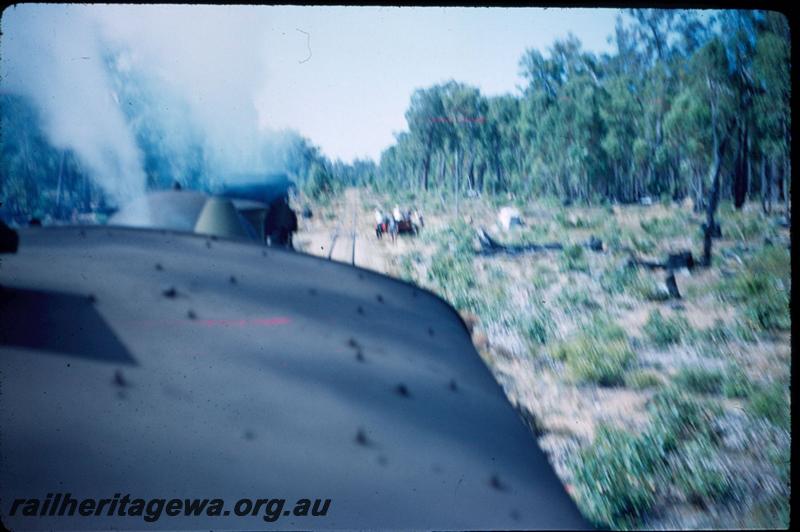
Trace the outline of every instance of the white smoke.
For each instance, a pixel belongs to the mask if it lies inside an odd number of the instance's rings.
[[[138,73],[141,78],[153,80],[149,86],[162,108],[153,118],[170,131],[167,143],[185,135],[188,127],[198,128],[203,144],[207,167],[215,169],[217,180],[226,174],[280,171],[282,162],[274,160],[275,145],[284,135],[260,130],[254,96],[262,89],[267,75],[265,29],[268,21],[252,7],[186,6],[150,6],[48,5],[26,4],[9,7],[3,13],[0,46],[0,90],[29,96],[41,113],[47,135],[55,146],[74,150],[98,182],[116,201],[125,201],[144,191],[146,179],[141,155],[121,107],[127,104],[114,89],[113,71]],[[173,104],[178,100],[191,118],[183,123]]]
[[[131,51],[131,68],[149,71],[188,103],[193,120],[200,125],[206,137],[209,155],[218,166],[232,172],[261,170],[258,149],[262,135],[258,128],[254,97],[266,78],[266,50],[263,45],[264,20],[254,7],[223,8],[216,6],[107,6],[102,9],[93,9],[93,13],[100,22],[105,39]]]
[[[102,187],[115,199],[129,197],[144,186],[141,158],[108,81],[97,37],[98,31],[93,21],[79,12],[80,8],[66,5],[58,6],[24,5],[7,8],[3,13],[0,47],[1,86],[3,91],[27,95],[41,112],[45,130],[54,146],[74,150]]]

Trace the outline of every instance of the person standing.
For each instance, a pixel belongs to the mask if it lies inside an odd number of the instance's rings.
[[[265,221],[265,229],[264,234],[270,246],[278,246],[293,249],[293,234],[297,231],[298,227],[297,216],[288,204],[288,195],[282,195],[271,203]]]
[[[382,239],[382,235],[385,230],[385,226],[384,222],[385,220],[385,216],[379,208],[376,208],[374,212],[374,217],[376,225],[375,226],[376,235],[378,239]]]

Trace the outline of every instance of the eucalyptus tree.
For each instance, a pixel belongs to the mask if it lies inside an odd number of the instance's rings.
[[[494,193],[502,191],[508,191],[514,178],[521,173],[522,153],[520,118],[520,99],[510,94],[488,98],[486,126],[484,132],[485,144],[489,154],[491,169],[494,175],[490,190]]]
[[[411,136],[423,145],[422,187],[426,192],[429,188],[429,181],[431,161],[433,154],[442,147],[444,138],[443,130],[444,105],[441,94],[443,88],[437,85],[427,89],[418,89],[412,95],[410,104],[405,116]]]
[[[789,191],[791,171],[791,54],[789,25],[785,16],[776,12],[762,13],[758,21],[759,30],[753,62],[753,81],[756,89],[753,101],[758,133],[757,148],[761,155],[760,166],[761,181],[760,190],[764,210],[769,211],[777,195],[778,185],[782,185],[786,212],[789,212]],[[777,179],[782,170],[783,178],[782,182]]]
[[[738,109],[737,105],[737,95],[735,90],[724,44],[720,38],[714,38],[693,55],[693,67],[697,74],[694,88],[698,97],[707,102],[710,120],[708,126],[712,138],[710,155],[711,163],[708,170],[707,181],[706,223],[704,233],[704,242],[702,263],[710,266],[713,233],[716,226],[715,216],[720,194],[721,171],[728,145],[735,133]]]
[[[545,181],[547,191],[560,196],[566,193],[564,184],[567,180],[565,162],[560,149],[566,142],[567,136],[558,115],[559,107],[558,97],[564,80],[563,64],[544,56],[538,49],[528,49],[519,61],[520,75],[528,83],[524,88],[520,110],[520,132],[521,142],[527,156],[520,163],[520,174],[533,171],[537,179]]]
[[[670,155],[664,144],[664,118],[669,108],[676,89],[677,73],[674,49],[675,37],[675,29],[678,19],[676,10],[656,9],[634,9],[629,12],[635,21],[632,29],[646,70],[646,75],[642,77],[643,82],[638,88],[644,101],[643,110],[644,125],[638,146],[639,158],[646,168],[646,189],[655,192],[665,192],[664,185],[669,182],[670,168]]]

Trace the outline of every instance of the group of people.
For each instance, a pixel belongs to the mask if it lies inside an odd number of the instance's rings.
[[[292,238],[294,233],[298,230],[298,223],[297,216],[290,206],[288,196],[284,195],[270,203],[264,226],[264,239],[268,245],[293,248]],[[380,239],[384,233],[388,233],[394,243],[398,234],[402,232],[417,233],[418,229],[425,224],[422,216],[416,207],[409,209],[401,210],[399,205],[395,205],[390,214],[377,207],[374,212],[376,227],[376,235]]]
[[[380,239],[384,233],[388,233],[394,242],[398,233],[403,232],[411,232],[416,233],[419,227],[424,225],[423,218],[416,207],[411,209],[401,210],[399,205],[395,205],[390,214],[383,212],[380,208],[376,208],[374,212],[376,227],[376,236]]]

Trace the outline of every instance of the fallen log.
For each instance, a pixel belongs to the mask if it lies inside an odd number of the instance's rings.
[[[668,254],[666,265],[666,269],[672,270],[677,269],[686,268],[691,270],[696,265],[691,251],[686,250],[681,252]]]
[[[629,259],[627,263],[628,267],[638,267],[640,266],[652,270],[661,269],[665,269],[665,265],[664,263],[645,260],[632,255]]]
[[[550,250],[563,250],[565,246],[561,243],[557,242],[538,244],[540,243],[516,244],[503,244],[492,238],[484,228],[478,229],[478,238],[481,248],[478,253],[482,255],[490,255],[498,253],[504,253],[514,255],[526,253],[547,251]],[[599,252],[603,250],[603,244],[601,240],[593,236],[589,240],[581,245],[591,250]]]
[[[657,262],[640,259],[632,255],[627,262],[627,267],[634,267],[641,266],[651,270],[662,269],[666,271],[665,284],[671,299],[681,299],[681,295],[678,288],[675,276],[674,271],[682,268],[693,269],[696,264],[691,251],[683,251],[675,253],[669,253],[665,262]]]
[[[682,251],[668,254],[666,261],[662,262],[658,262],[645,260],[632,255],[628,261],[628,265],[633,266],[641,266],[651,270],[660,269],[671,271],[684,268],[693,269],[696,264],[691,251]]]

